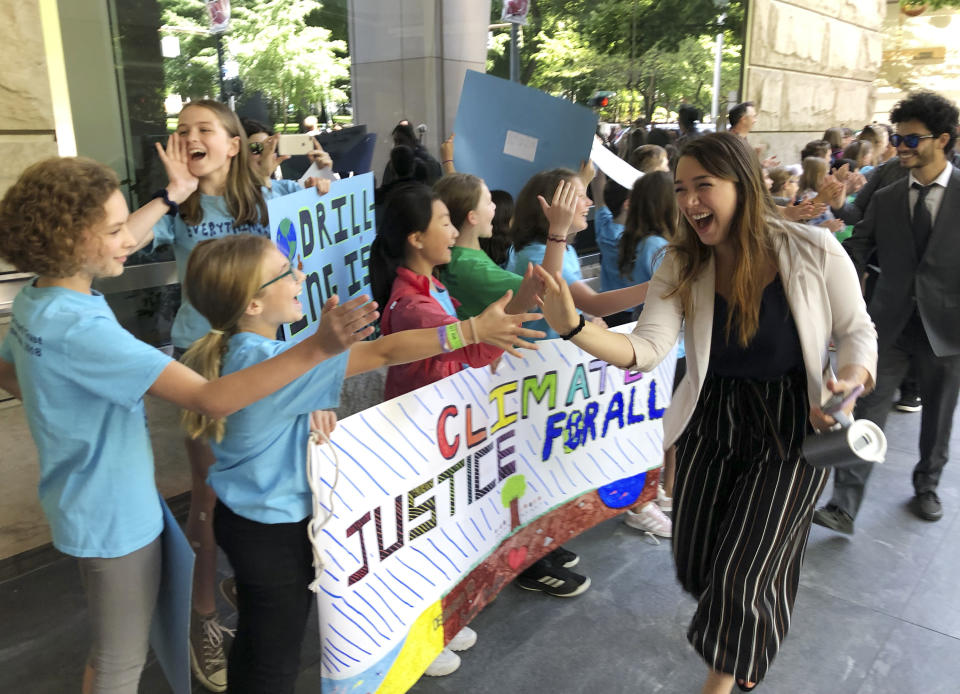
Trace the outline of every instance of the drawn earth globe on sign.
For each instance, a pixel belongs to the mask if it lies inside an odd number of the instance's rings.
[[[604,504],[610,508],[624,508],[634,505],[644,488],[646,472],[637,475],[621,479],[607,485],[598,488],[597,492]]]
[[[276,242],[279,249],[288,259],[292,264],[297,255],[297,234],[295,224],[289,219],[285,218],[280,223],[277,229]]]

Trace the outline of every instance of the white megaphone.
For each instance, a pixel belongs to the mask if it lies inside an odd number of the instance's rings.
[[[867,420],[854,420],[842,410],[863,391],[863,386],[859,385],[847,394],[834,394],[823,407],[823,412],[833,417],[837,422],[837,426],[826,432],[806,436],[802,450],[803,456],[810,465],[820,468],[838,468],[866,462],[882,463],[885,459],[887,444],[884,433],[874,422]]]

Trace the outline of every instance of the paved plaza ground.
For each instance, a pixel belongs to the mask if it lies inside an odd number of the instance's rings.
[[[852,539],[813,526],[790,634],[766,681],[756,690],[765,694],[959,694],[960,687],[960,427],[954,426],[952,463],[947,467],[939,491],[946,513],[937,523],[922,522],[909,511],[910,471],[915,461],[920,414],[891,414],[887,429],[890,451],[886,463],[875,471]],[[579,569],[592,577],[592,588],[577,598],[557,599],[510,587],[471,624],[480,633],[477,645],[463,655],[461,670],[445,678],[420,680],[412,694],[524,693],[533,692],[608,694],[697,693],[706,670],[684,637],[695,602],[681,592],[673,574],[669,543],[656,545],[615,518],[592,529],[566,545],[582,555]],[[59,694],[79,691],[79,679],[86,650],[86,614],[75,562],[67,558],[0,584],[0,693]],[[297,693],[320,693],[320,666],[314,619],[310,624]],[[158,665],[151,657],[140,690],[145,694],[170,692]]]

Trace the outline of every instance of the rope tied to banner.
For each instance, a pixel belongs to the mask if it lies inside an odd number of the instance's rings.
[[[312,428],[307,444],[307,478],[312,497],[312,515],[307,530],[312,549],[315,577],[308,587],[311,592],[320,592],[320,579],[326,567],[321,555],[318,539],[319,534],[334,515],[334,493],[340,477],[340,465],[336,450],[329,438],[321,431]],[[315,480],[319,479],[320,463],[319,446],[324,443],[328,445],[334,461],[334,477],[330,488],[329,503],[329,508],[324,508],[320,500],[320,496]]]

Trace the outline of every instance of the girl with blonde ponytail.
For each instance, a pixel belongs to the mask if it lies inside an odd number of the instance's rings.
[[[374,369],[424,359],[449,350],[446,330],[433,327],[395,333],[370,342],[357,342],[352,349],[317,366],[271,396],[222,420],[185,414],[184,423],[191,437],[208,437],[215,459],[206,481],[215,492],[214,533],[235,571],[239,615],[236,636],[227,661],[227,680],[255,690],[281,694],[293,692],[311,594],[307,588],[313,578],[312,555],[307,530],[313,503],[306,475],[306,446],[314,412],[336,408],[343,378]],[[190,301],[213,327],[184,354],[184,362],[211,377],[229,378],[233,373],[298,347],[275,339],[280,324],[299,320],[303,314],[299,298],[305,277],[276,247],[260,237],[240,235],[200,242],[188,263],[186,289]],[[536,348],[522,339],[543,335],[520,327],[523,321],[535,318],[535,314],[507,315],[504,310],[509,294],[474,319],[471,328],[453,327],[470,344],[480,342],[516,353],[514,346]],[[324,313],[337,305],[335,295],[324,305]]]

